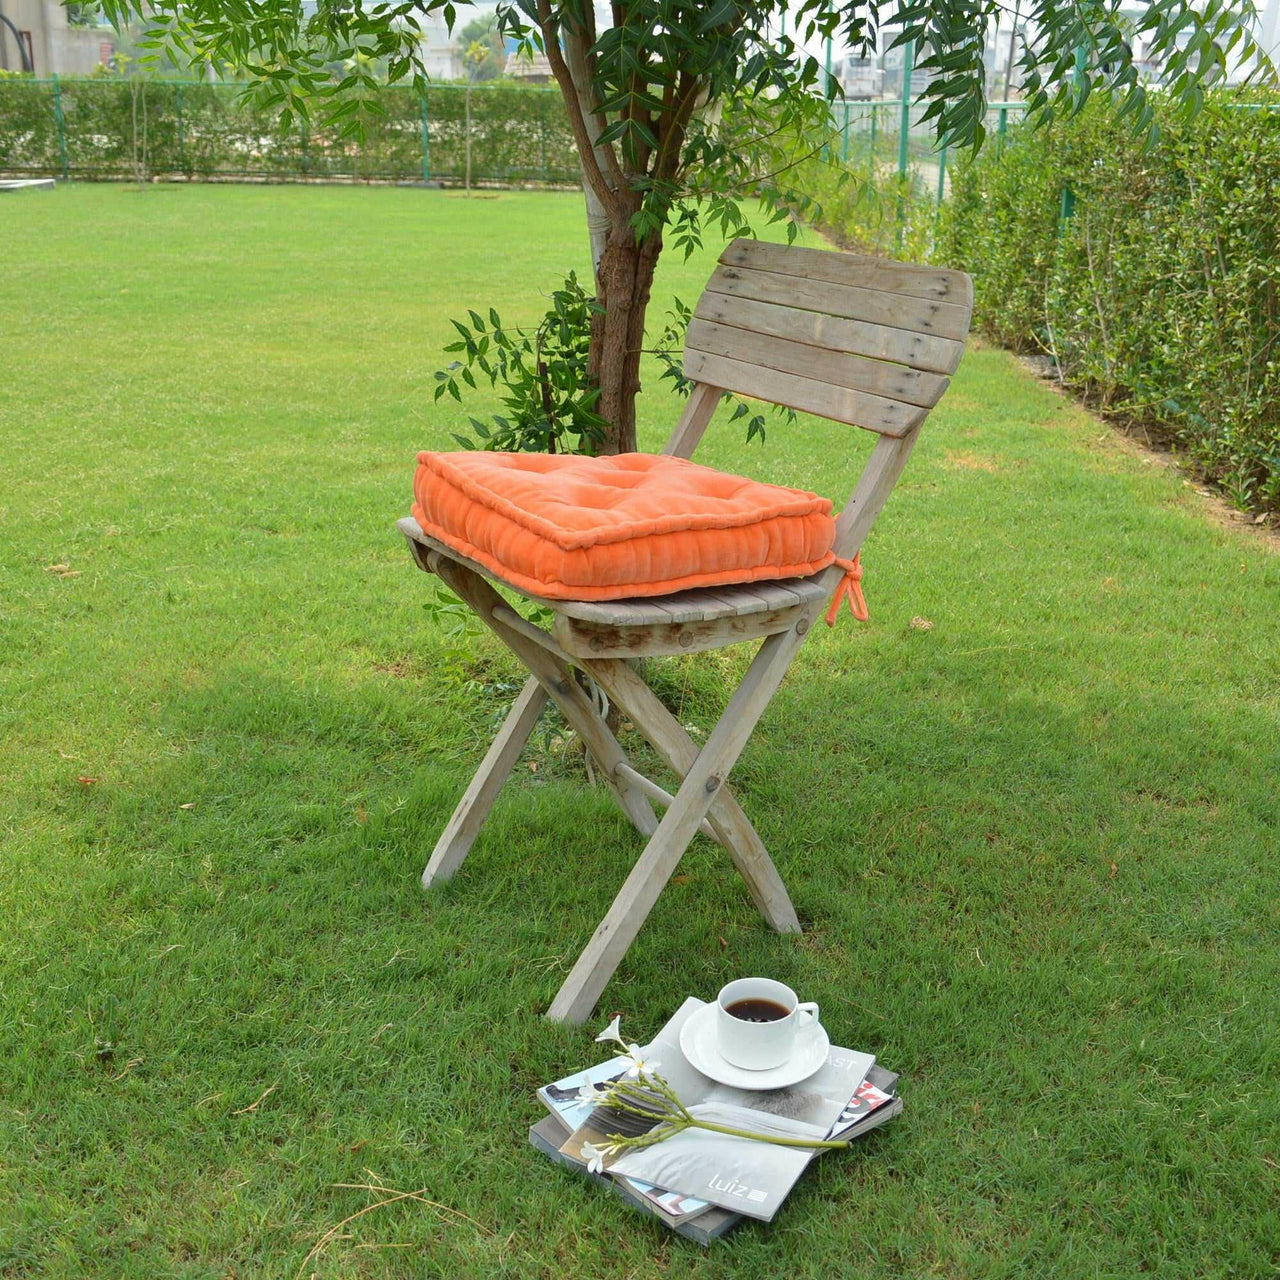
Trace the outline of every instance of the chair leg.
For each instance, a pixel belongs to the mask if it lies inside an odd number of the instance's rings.
[[[459,595],[523,662],[557,706],[599,764],[604,781],[624,813],[643,836],[651,836],[659,825],[648,798],[622,776],[618,766],[627,763],[627,757],[598,711],[566,665],[537,642],[500,619],[507,605],[487,581],[474,571],[443,556],[432,555],[431,568]]]
[[[579,1023],[587,1018],[675,868],[749,738],[756,723],[780,683],[812,620],[806,615],[794,629],[767,637],[706,743],[685,776],[675,798],[612,905],[557,994],[547,1014],[548,1018]]]
[[[726,849],[745,882],[752,899],[771,928],[780,933],[798,933],[802,930],[785,886],[762,841],[726,784],[715,793],[708,817],[717,841]],[[622,707],[672,772],[683,778],[696,760],[700,750],[675,717],[634,670],[625,661],[614,659],[583,660],[583,668],[605,688],[611,698]]]
[[[422,876],[424,890],[437,881],[449,879],[463,863],[499,792],[509,776],[547,701],[547,694],[535,676],[530,675],[438,841]]]

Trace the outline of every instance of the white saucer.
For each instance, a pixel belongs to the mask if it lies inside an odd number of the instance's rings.
[[[680,1047],[686,1058],[695,1069],[717,1082],[744,1090],[761,1091],[785,1088],[807,1079],[826,1063],[830,1047],[829,1035],[819,1023],[799,1031],[793,1056],[779,1067],[762,1070],[749,1070],[732,1065],[721,1056],[717,1043],[716,1005],[710,1002],[689,1016],[681,1028]]]

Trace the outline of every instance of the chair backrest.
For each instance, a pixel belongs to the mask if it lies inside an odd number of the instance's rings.
[[[768,401],[900,438],[913,432],[942,395],[962,355],[972,312],[972,280],[961,271],[900,263],[862,255],[777,245],[739,238],[726,248],[697,306],[685,340],[684,374],[698,383]]]

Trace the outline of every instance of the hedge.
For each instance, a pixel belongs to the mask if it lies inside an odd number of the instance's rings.
[[[338,139],[335,132],[297,122],[281,130],[279,112],[254,109],[236,85],[152,80],[104,79],[40,81],[25,77],[0,78],[0,173],[98,179],[135,178],[135,140],[145,176],[282,180],[322,179],[462,182],[465,171],[465,87],[431,86],[424,101],[405,86],[387,86],[378,95],[384,114],[369,116],[363,142]],[[474,181],[578,183],[580,173],[560,94],[555,89],[501,84],[477,86],[472,91],[472,175]]]
[[[1078,116],[1037,131],[1023,124],[1012,130],[1001,150],[991,145],[953,172],[952,198],[943,208],[935,257],[974,273],[976,322],[990,335],[1015,349],[1041,351],[1055,358],[1065,382],[1107,410],[1157,426],[1241,507],[1280,507],[1280,111],[1277,103],[1246,102],[1220,93],[1190,122],[1164,107],[1157,112],[1162,136],[1151,151],[1104,104],[1092,104]]]

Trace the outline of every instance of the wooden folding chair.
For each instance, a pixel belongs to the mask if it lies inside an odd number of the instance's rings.
[[[729,774],[812,625],[846,575],[838,564],[810,577],[607,602],[541,601],[556,613],[550,634],[521,616],[493,589],[490,572],[422,532],[414,518],[398,522],[420,567],[439,576],[532,672],[433,851],[422,878],[426,888],[459,868],[549,697],[581,738],[616,801],[647,842],[634,868],[549,1008],[549,1018],[581,1022],[593,1007],[699,828],[726,849],[767,923],[780,932],[800,931],[790,898],[761,840],[725,784]],[[881,436],[836,524],[835,555],[847,563],[856,555],[907,461],[926,415],[943,393],[963,353],[972,307],[971,280],[960,272],[840,253],[737,240],[724,251],[688,328],[683,369],[696,386],[663,451],[681,457],[691,456],[725,390],[872,430]],[[700,749],[627,661],[631,657],[685,654],[763,637],[763,642],[714,729]],[[680,781],[674,796],[633,767],[574,669],[589,676],[622,709]],[[666,808],[659,822],[651,804]]]

